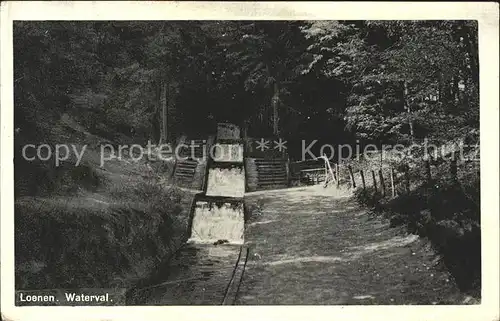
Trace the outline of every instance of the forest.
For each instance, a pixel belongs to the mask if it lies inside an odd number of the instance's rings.
[[[318,140],[319,144],[400,144],[407,146],[427,141],[440,146],[458,140],[479,145],[479,70],[477,22],[464,20],[374,21],[226,21],[14,21],[14,95],[16,226],[16,288],[129,286],[152,271],[159,261],[185,240],[180,213],[188,198],[180,192],[144,181],[144,169],[129,163],[110,163],[107,168],[99,168],[92,153],[80,166],[63,165],[57,168],[50,162],[29,162],[22,158],[22,148],[27,144],[88,144],[91,136],[96,146],[103,142],[119,144],[175,143],[182,135],[202,139],[213,133],[218,122],[229,122],[241,127],[245,136],[282,138],[286,140],[290,161],[299,161],[301,140]],[[378,212],[383,211],[392,221],[408,223],[415,233],[429,237],[454,273],[462,290],[480,292],[480,267],[479,162],[459,168],[460,185],[446,174],[448,164],[433,164],[437,179],[429,183],[416,172],[411,191],[390,200],[370,190],[356,192],[356,200]],[[92,226],[95,233],[85,233]]]
[[[184,133],[200,137],[213,130],[214,122],[231,121],[243,127],[249,135],[280,136],[292,141],[311,137],[331,143],[351,143],[358,139],[364,142],[407,144],[425,139],[442,143],[454,138],[477,134],[479,126],[477,24],[473,21],[139,21],[15,22],[14,34],[16,128],[20,128],[24,140],[50,136],[51,123],[63,113],[71,115],[90,131],[117,142],[171,142]],[[37,130],[22,131],[23,127]]]

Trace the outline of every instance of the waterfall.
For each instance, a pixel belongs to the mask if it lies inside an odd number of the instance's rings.
[[[243,197],[245,190],[245,176],[244,169],[239,167],[235,167],[231,168],[213,168],[209,169],[209,171],[206,196],[210,196],[240,197]]]
[[[226,240],[230,243],[243,244],[244,220],[244,208],[242,202],[234,203],[226,202],[218,203],[207,201],[197,201],[195,207],[192,228],[192,232],[190,242],[199,243],[212,243],[221,240]]]
[[[239,138],[239,130],[236,126],[229,124],[219,124],[218,133],[219,139],[224,139],[224,144],[220,140],[214,148],[216,155],[211,155],[214,161],[208,171],[207,187],[203,200],[196,201],[194,209],[190,242],[195,243],[215,243],[220,240],[235,244],[243,244],[244,238],[244,213],[243,198],[245,191],[245,173],[243,165],[243,144],[236,142]]]

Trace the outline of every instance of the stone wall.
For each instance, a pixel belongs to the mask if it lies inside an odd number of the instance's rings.
[[[193,189],[198,190],[202,190],[205,180],[206,172],[206,168],[207,164],[206,161],[202,161],[204,162],[199,163],[196,169],[191,187]]]

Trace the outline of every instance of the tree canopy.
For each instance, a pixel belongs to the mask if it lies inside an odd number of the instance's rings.
[[[34,137],[46,134],[48,129],[40,125],[39,119],[57,119],[63,112],[72,115],[90,131],[111,139],[141,142],[171,140],[182,134],[202,136],[210,131],[216,121],[230,121],[241,125],[254,135],[271,135],[291,138],[306,133],[326,136],[333,132],[337,143],[355,137],[366,141],[387,142],[409,142],[425,138],[444,141],[458,135],[464,135],[479,129],[479,105],[477,24],[472,21],[133,21],[94,22],[58,21],[31,22],[18,20],[14,26],[15,127],[32,127],[38,130]]]

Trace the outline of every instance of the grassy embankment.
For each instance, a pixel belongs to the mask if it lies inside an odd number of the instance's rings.
[[[458,287],[463,291],[479,298],[481,283],[481,241],[480,218],[480,186],[479,161],[465,161],[458,160],[456,174],[450,167],[450,162],[442,159],[431,161],[431,177],[429,181],[424,161],[420,157],[401,160],[385,157],[380,161],[378,157],[372,157],[372,161],[362,160],[350,163],[353,168],[357,188],[354,193],[356,200],[361,204],[369,207],[374,215],[381,215],[389,219],[393,226],[403,225],[412,233],[417,234],[428,239],[441,258],[441,262],[452,274]],[[396,196],[392,197],[390,178],[390,167],[395,168],[395,178]],[[382,192],[378,171],[382,167],[386,188],[386,197]],[[359,170],[364,170],[367,189],[362,188]],[[375,170],[378,189],[374,189],[371,170]],[[475,149],[465,150],[465,155],[470,159],[476,151]],[[348,171],[344,171],[344,183],[349,181]]]
[[[19,157],[21,145],[28,142],[20,136],[16,136],[15,201],[15,225],[16,289],[79,288],[128,288],[149,275],[161,261],[167,257],[185,241],[188,223],[188,208],[192,198],[190,194],[167,186],[164,180],[172,170],[172,162],[153,162],[153,171],[149,170],[144,160],[136,162],[130,159],[108,161],[100,167],[100,144],[104,139],[86,132],[75,122],[63,117],[53,128],[45,143],[66,143],[75,144],[79,151],[84,144],[88,146],[79,166],[75,166],[76,158],[72,157],[58,167],[54,166],[54,160],[26,162]]]

